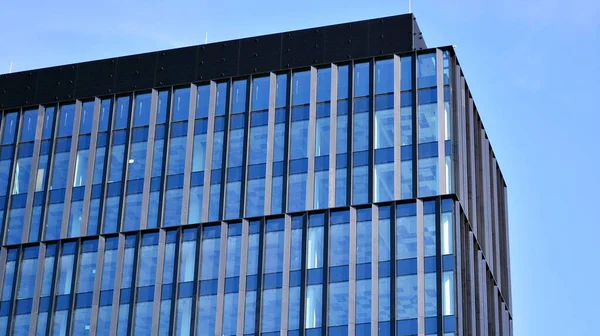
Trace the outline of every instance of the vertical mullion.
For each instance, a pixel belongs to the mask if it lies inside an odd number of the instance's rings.
[[[394,199],[398,200],[402,198],[402,167],[401,163],[402,131],[401,96],[401,84],[400,86],[402,76],[401,67],[401,61],[399,55],[394,55],[393,60],[393,67],[394,71],[393,78],[393,99],[394,121],[394,195]]]
[[[419,336],[425,334],[425,288],[424,290],[425,282],[425,260],[424,249],[425,245],[424,230],[424,215],[423,202],[418,198],[416,202],[417,224],[417,286],[418,315],[417,319]]]
[[[73,266],[71,286],[70,293],[70,297],[69,310],[67,316],[67,331],[73,333],[73,321],[75,309],[76,289],[77,282],[79,271],[80,258],[81,248],[82,242],[80,238],[76,242],[76,246]]]
[[[180,267],[179,268],[180,254],[181,249],[180,246],[183,241],[183,232],[181,228],[177,229],[177,234],[175,246],[174,256],[173,279],[171,291],[171,295],[170,320],[169,326],[170,326],[168,334],[173,336],[176,329],[176,309],[178,298],[179,277],[179,273]],[[199,234],[197,232],[196,236],[199,238]],[[198,264],[198,258],[195,263]],[[196,286],[194,282],[194,291]],[[196,281],[196,276],[193,280]],[[166,249],[166,242],[165,247]],[[197,259],[197,252],[196,257]]]
[[[245,106],[244,129],[244,133],[242,144],[242,164],[241,169],[242,175],[240,185],[240,196],[239,200],[240,207],[237,218],[244,218],[246,211],[245,200],[246,200],[247,170],[248,159],[249,153],[248,153],[250,138],[250,128],[251,106],[250,102],[252,94],[252,81],[253,77],[251,76],[246,79]]]
[[[111,319],[109,334],[112,335],[117,335],[118,314],[119,315],[120,302],[121,282],[123,274],[123,269],[125,254],[125,235],[119,234],[118,238],[117,261],[115,271],[115,279],[112,304]]]
[[[397,259],[396,254],[396,221],[397,223],[396,214],[396,209],[397,203],[391,203],[390,212],[390,232],[389,230],[390,238],[390,267],[391,265],[390,274],[390,335],[396,335],[397,316],[396,309],[396,280],[397,274],[396,263]]]
[[[207,127],[206,156],[204,172],[203,195],[202,205],[201,220],[203,223],[208,221],[209,215],[210,196],[211,184],[212,164],[214,137],[214,126],[216,118],[215,116],[216,112],[216,93],[217,89],[216,82],[211,81],[210,86],[209,109],[208,114]]]
[[[225,283],[227,260],[228,236],[228,224],[225,222],[221,222],[220,244],[219,259],[219,271],[217,289],[217,302],[216,307],[215,330],[215,335],[222,335],[223,325],[222,327],[223,317],[224,304],[225,288]]]
[[[372,205],[371,226],[372,224],[371,239],[371,249],[372,251],[371,268],[371,335],[378,335],[379,315],[379,211],[379,207],[375,205]]]
[[[315,147],[316,143],[315,139],[316,115],[316,106],[317,84],[317,69],[314,67],[310,67],[310,87],[309,110],[308,133],[308,142],[307,159],[308,165],[306,183],[306,204],[305,209],[309,210],[313,209],[314,201],[314,180],[315,170],[314,166],[315,158]]]
[[[348,64],[348,99],[347,122],[347,162],[346,181],[347,185],[346,192],[346,205],[353,204],[352,196],[354,183],[353,182],[353,169],[354,157],[353,152],[354,130],[353,131],[354,123],[354,74],[355,64],[353,60],[352,62]]]
[[[281,322],[280,331],[281,335],[287,335],[289,316],[289,292],[290,288],[289,284],[290,280],[291,256],[292,234],[291,217],[286,214],[285,219],[284,243],[283,264],[281,303],[281,307],[282,311],[281,316]]]
[[[323,252],[323,271],[322,300],[322,325],[321,327],[322,331],[322,335],[327,335],[328,321],[328,309],[329,301],[328,299],[329,285],[329,225],[330,211],[328,209],[324,214],[325,218],[324,219]]]
[[[231,78],[226,82],[228,83],[226,105],[226,110],[224,118],[224,130],[222,154],[221,171],[220,191],[219,198],[220,198],[219,205],[219,215],[217,219],[218,221],[224,219],[225,208],[225,204],[228,195],[226,195],[227,188],[228,172],[229,161],[228,156],[230,144],[230,135],[231,131],[230,128],[232,113],[232,108],[231,104],[233,97],[233,82]]]
[[[82,103],[80,100],[76,100],[75,105],[75,113],[73,121],[73,125],[71,139],[71,146],[69,154],[67,180],[65,186],[65,192],[61,230],[59,238],[68,238],[68,233],[72,193],[75,168],[75,161],[77,156],[78,148],[79,132],[82,107]]]
[[[90,139],[90,145],[88,151],[88,161],[86,171],[86,176],[82,211],[82,215],[80,231],[81,236],[87,236],[87,229],[89,221],[90,206],[91,202],[91,196],[93,185],[93,178],[94,172],[98,133],[99,133],[99,117],[98,117],[92,119],[92,125]],[[101,100],[98,98],[94,98],[94,115],[99,116],[101,108]]]
[[[301,265],[301,275],[302,273],[300,288],[300,301],[299,328],[299,334],[304,335],[306,327],[305,315],[306,305],[306,290],[308,273],[306,265],[307,263],[307,256],[306,258],[307,247],[308,215],[304,213],[303,217],[302,234],[302,242]]]
[[[197,334],[196,328],[197,324],[197,313],[200,288],[201,266],[202,266],[200,262],[202,257],[202,242],[204,234],[203,231],[203,226],[198,226],[196,234],[196,253],[195,251],[196,260],[194,272],[192,301],[191,311],[190,334],[193,335]],[[183,238],[183,230],[180,230],[180,245],[182,246],[184,241]],[[179,300],[178,295],[178,288],[177,291],[177,301]],[[179,287],[179,279],[176,286]],[[177,279],[179,276],[179,271],[178,269]],[[176,310],[177,305],[176,304],[174,309]],[[174,327],[173,331],[177,330]],[[175,323],[171,324],[175,326]],[[174,319],[173,322],[176,322]]]
[[[149,202],[151,185],[154,153],[154,144],[155,140],[156,124],[158,105],[158,91],[154,89],[151,92],[151,105],[148,131],[148,135],[146,153],[146,159],[143,185],[141,211],[140,226],[142,230],[147,228],[148,216],[147,216],[150,206]],[[158,223],[160,224],[160,219]]]
[[[90,318],[90,335],[95,336],[96,334],[98,313],[99,311],[99,306],[101,287],[102,278],[104,262],[105,244],[105,237],[99,235],[98,240],[98,244],[96,262],[96,272],[94,282],[94,288],[92,296],[92,302]]]
[[[349,212],[350,212],[349,235],[349,261],[348,300],[349,304],[348,315],[348,326],[349,336],[355,335],[356,319],[356,284],[357,254],[356,255],[357,247],[357,211],[355,207],[350,207]]]
[[[239,281],[238,296],[238,303],[236,335],[241,336],[243,335],[244,329],[246,289],[246,281],[247,267],[249,239],[249,222],[246,220],[242,220],[241,254],[240,267]]]
[[[190,92],[190,101],[188,115],[188,123],[186,143],[186,151],[188,155],[185,156],[185,161],[183,181],[181,217],[180,223],[183,224],[188,223],[189,201],[190,196],[191,178],[194,140],[195,134],[195,114],[197,99],[197,85],[191,85]]]
[[[36,273],[32,303],[31,315],[30,316],[29,336],[34,336],[36,333],[37,321],[39,308],[39,304],[43,279],[43,274],[45,261],[46,245],[39,243],[38,259],[38,263],[36,269]],[[0,257],[0,262],[5,266],[5,261]],[[0,279],[0,289],[2,284]],[[2,252],[0,252],[0,256],[2,255]]]
[[[417,79],[418,75],[417,62],[418,53],[416,51],[412,53],[411,63],[412,74],[411,78],[412,86],[412,106],[411,104],[412,112],[412,180],[413,198],[418,197],[419,184],[418,175],[418,163],[419,131],[418,100],[418,86]]]
[[[368,174],[367,197],[367,203],[371,203],[375,200],[374,193],[374,155],[375,157],[374,140],[375,133],[374,124],[374,117],[376,108],[375,103],[375,94],[374,90],[375,84],[375,60],[370,58],[369,63],[369,97],[368,95],[370,109],[368,115],[369,116],[368,120],[369,124],[368,127],[369,131],[368,138]]]
[[[442,310],[443,306],[442,297],[442,282],[443,278],[442,257],[442,249],[441,245],[442,241],[441,236],[441,214],[442,200],[438,195],[435,200],[435,216],[436,250],[436,286],[437,320],[437,335],[443,335],[443,315]]]
[[[290,138],[292,118],[292,110],[291,103],[292,105],[293,77],[293,72],[288,70],[287,74],[286,89],[286,107],[285,105],[286,113],[285,133],[284,137],[285,141],[284,148],[284,157],[282,185],[282,204],[281,211],[285,213],[288,208],[288,192],[289,188],[288,185],[289,181],[290,161]]]
[[[261,221],[259,235],[259,248],[257,280],[256,298],[255,302],[256,306],[255,311],[255,334],[260,334],[261,326],[261,316],[262,318],[261,302],[263,286],[263,277],[264,261],[263,259],[265,255],[264,251],[265,247],[265,239],[266,229],[265,231],[266,222],[264,218]]]
[[[447,120],[446,121],[445,106],[445,101],[444,92],[445,88],[444,83],[444,63],[442,51],[440,49],[436,49],[436,69],[437,91],[436,89],[437,97],[438,141],[438,186],[439,194],[444,194],[448,193],[446,179],[445,150],[445,132]]]
[[[159,237],[157,256],[157,263],[154,287],[154,299],[152,303],[152,319],[151,336],[157,336],[159,331],[160,323],[160,311],[162,300],[162,291],[163,275],[165,258],[166,244],[166,231],[161,229],[158,231]]]
[[[265,192],[264,203],[264,214],[267,215],[271,214],[272,202],[271,203],[272,193],[273,167],[274,157],[275,126],[276,101],[277,87],[277,77],[275,73],[270,73],[269,78],[269,98],[268,113],[267,136],[267,147],[266,168],[264,188]]]
[[[331,64],[331,84],[330,107],[330,138],[329,161],[328,191],[328,207],[335,207],[336,193],[337,149],[337,119],[338,85],[338,66],[335,64]]]
[[[31,218],[35,193],[35,189],[37,174],[30,174],[25,211],[24,213],[23,222],[22,242],[29,242],[29,235],[31,227]],[[37,120],[32,159],[31,164],[31,172],[37,172],[39,164],[40,150],[41,147],[45,110],[42,106],[39,106]]]

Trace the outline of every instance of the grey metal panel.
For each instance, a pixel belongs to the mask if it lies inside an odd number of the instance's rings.
[[[456,328],[458,335],[464,335],[464,318],[463,311],[465,303],[463,300],[463,272],[465,272],[465,265],[463,251],[465,247],[463,243],[463,230],[461,217],[462,217],[460,202],[455,201],[453,204],[453,226],[449,229],[454,232],[453,236],[454,240],[453,244],[455,257],[454,256],[455,268],[455,281],[453,290],[455,294],[455,314],[457,318],[457,324]]]
[[[69,164],[67,176],[65,195],[64,202],[60,238],[68,238],[69,221],[71,204],[71,200],[74,181],[74,176],[78,149],[79,132],[82,107],[82,102],[78,99],[75,104],[75,113],[74,117],[70,151],[69,156]]]
[[[448,194],[447,181],[447,173],[445,161],[445,143],[446,125],[448,121],[446,119],[444,97],[444,73],[443,69],[444,65],[443,54],[441,50],[437,48],[436,53],[436,68],[437,90],[437,97],[438,137],[438,180],[439,184],[438,186],[439,194]]]
[[[218,281],[216,313],[215,328],[215,336],[222,335],[223,323],[224,298],[225,294],[226,261],[227,256],[228,240],[228,226],[226,222],[221,222],[220,250],[219,262],[219,274]]]
[[[468,145],[469,157],[468,163],[469,185],[470,192],[468,201],[470,212],[468,216],[473,227],[473,233],[477,236],[477,230],[478,212],[476,199],[477,197],[476,172],[475,153],[475,141],[476,143],[475,132],[474,107],[472,98],[469,97],[468,102],[468,107],[466,112],[467,116],[467,129],[469,141]]]
[[[275,134],[275,112],[277,80],[275,73],[270,73],[269,84],[269,98],[268,113],[267,136],[267,149],[265,181],[264,214],[266,215],[271,214],[272,183],[273,175],[274,150]]]
[[[424,219],[423,202],[419,199],[416,200],[417,228],[416,234],[417,256],[417,293],[418,300],[417,304],[418,316],[418,335],[425,335],[425,293],[424,289],[425,285],[425,280],[424,276],[425,272],[424,251],[425,242],[424,237]]]
[[[503,271],[500,254],[500,237],[499,222],[498,203],[497,166],[496,158],[491,157],[491,190],[492,222],[491,221],[492,226],[491,231],[494,250],[493,252],[494,264],[493,272],[496,283],[497,286],[502,287],[502,273]]]
[[[288,214],[285,218],[284,245],[283,258],[282,290],[281,297],[281,310],[282,308],[281,317],[281,335],[287,335],[288,326],[289,300],[289,287],[291,260],[290,258],[291,254],[291,245],[292,235],[291,218]]]
[[[117,327],[119,311],[120,293],[121,284],[123,273],[123,269],[125,254],[125,236],[120,233],[118,243],[118,255],[116,267],[115,272],[115,282],[114,286],[113,295],[110,328],[109,335],[116,335],[117,331]]]
[[[476,270],[477,270],[477,277],[478,289],[477,293],[479,297],[479,313],[480,323],[479,328],[480,335],[488,335],[487,316],[487,292],[486,269],[485,271],[486,263],[482,251],[477,251],[477,258],[476,262],[478,266]]]
[[[237,322],[236,335],[243,336],[245,309],[246,285],[246,280],[248,257],[247,250],[248,252],[249,238],[249,222],[246,220],[242,220],[242,231],[241,250],[239,282],[238,297],[238,303]]]
[[[314,182],[315,168],[314,170],[316,138],[315,140],[316,130],[316,106],[317,84],[317,69],[311,66],[310,75],[310,97],[309,112],[308,135],[308,169],[306,183],[307,181],[306,194],[306,209],[309,210],[314,208]]]
[[[35,193],[35,187],[37,174],[30,174],[28,185],[28,190],[27,195],[26,206],[23,219],[23,229],[21,242],[29,242],[29,236],[33,204]],[[42,106],[38,106],[38,114],[32,159],[31,160],[31,172],[37,172],[39,163],[42,133],[43,132],[44,114],[45,110]]]
[[[492,291],[493,295],[492,300],[493,304],[494,324],[494,335],[500,335],[500,324],[502,320],[501,313],[499,309],[499,292],[498,287],[494,286]]]
[[[476,261],[475,259],[475,255],[474,233],[469,231],[467,234],[468,243],[467,241],[468,251],[468,267],[467,271],[468,277],[467,290],[466,292],[468,296],[466,302],[470,303],[470,309],[468,313],[468,321],[470,325],[469,329],[474,333],[477,332],[477,321],[478,319],[476,307],[478,302],[476,298],[477,297],[476,288],[476,269],[475,265]]]
[[[99,122],[100,118],[92,118],[92,132],[90,138],[90,144],[88,152],[88,162],[86,174],[86,182],[84,192],[83,207],[80,232],[81,236],[86,236],[89,219],[91,196],[95,163],[95,158],[97,142]],[[98,98],[94,98],[94,116],[100,116],[101,100]]]
[[[3,247],[0,246],[0,265],[6,265],[7,261],[7,249]],[[0,288],[4,288],[3,285],[4,280],[4,272],[2,272],[3,274],[1,277],[0,275]]]
[[[141,208],[140,229],[146,229],[148,222],[148,216],[150,204],[149,204],[152,173],[152,167],[154,155],[155,130],[158,111],[158,90],[152,90],[151,95],[151,105],[149,122],[147,146],[146,151],[146,161],[145,165]],[[155,206],[160,206],[157,203]]]
[[[187,155],[185,155],[185,160],[183,184],[181,218],[180,223],[188,223],[189,200],[190,196],[191,178],[192,166],[194,150],[194,139],[195,135],[194,133],[197,90],[197,86],[192,84],[190,91],[190,103],[188,115],[188,123],[186,143],[186,147]]]
[[[98,314],[99,312],[99,306],[101,287],[102,278],[104,262],[105,242],[105,238],[102,236],[98,236],[98,246],[96,260],[96,270],[94,284],[94,288],[92,296],[92,304],[90,318],[90,335],[95,336],[96,334]]]
[[[372,231],[371,244],[372,248],[371,271],[371,335],[378,335],[379,309],[379,237],[379,223],[378,208],[376,205],[372,205]]]
[[[43,281],[43,273],[45,261],[46,244],[40,244],[38,254],[38,264],[36,270],[35,281],[31,309],[30,321],[29,330],[29,336],[34,336],[36,333],[37,322],[39,306],[39,302],[40,298],[42,285]],[[5,265],[6,260],[2,258],[2,252],[0,252],[0,264]],[[0,281],[0,289],[2,287],[1,280]]]
[[[401,68],[400,57],[395,54],[393,60],[394,78],[393,99],[394,121],[394,182],[393,180],[394,188],[394,199],[398,200],[402,198],[402,192],[401,188],[402,184],[401,159],[402,133],[401,124],[401,89],[400,85],[401,81]]]
[[[348,293],[348,300],[349,304],[348,311],[348,326],[349,336],[354,336],[356,323],[355,319],[356,315],[356,266],[357,257],[356,253],[357,249],[357,212],[354,207],[350,207],[349,240],[349,270]]]
[[[152,331],[151,336],[158,336],[160,317],[160,310],[162,301],[161,299],[162,291],[163,275],[165,259],[166,243],[166,230],[159,230],[159,239],[157,255],[157,263],[154,287],[154,298],[152,308]]]
[[[337,138],[337,100],[338,92],[337,94],[338,80],[338,66],[332,63],[331,68],[331,85],[330,108],[330,139],[329,162],[328,191],[328,207],[335,207],[336,176],[337,146],[336,142]]]
[[[506,303],[509,314],[512,314],[512,290],[511,279],[510,256],[511,256],[510,249],[510,240],[509,229],[508,220],[509,222],[507,203],[508,205],[507,192],[506,187],[502,187],[501,193],[502,195],[501,199],[502,199],[504,219],[503,223],[501,224],[504,229],[504,236],[503,238],[505,243],[503,247],[504,257],[506,261],[507,268],[506,269],[506,276],[507,282],[505,285],[507,292],[502,294],[507,302]],[[512,330],[511,333],[512,336]]]
[[[204,174],[203,199],[201,217],[201,222],[206,222],[208,221],[210,194],[210,187],[213,150],[214,127],[216,104],[216,83],[211,80],[210,85],[209,112],[208,113],[207,138],[206,145],[206,156]]]

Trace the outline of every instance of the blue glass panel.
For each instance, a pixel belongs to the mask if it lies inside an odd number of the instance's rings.
[[[396,263],[396,273],[399,275],[405,275],[416,274],[417,272],[417,261],[414,257],[410,259],[405,259],[397,260]]]
[[[295,174],[306,173],[308,170],[308,160],[306,159],[297,159],[295,160],[290,160],[290,165],[289,170],[290,168],[290,174]]]
[[[321,327],[322,323],[322,295],[322,285],[310,285],[306,287],[305,302],[305,309],[304,326],[308,329]]]
[[[356,267],[356,278],[360,280],[361,279],[368,279],[372,277],[371,272],[372,270],[371,263],[361,263],[363,264],[358,264]]]
[[[419,55],[417,59],[417,76],[418,88],[422,88],[436,86],[437,82],[436,77],[436,53],[431,54]]]
[[[221,82],[217,84],[216,103],[216,115],[218,116],[225,115],[226,111],[227,100],[228,92],[228,82]]]
[[[348,281],[349,277],[349,267],[347,266],[336,266],[338,267],[333,267],[329,268],[329,282],[333,283],[334,282]]]
[[[135,96],[135,104],[133,114],[133,127],[142,126],[148,126],[150,118],[151,98],[151,93],[146,93],[144,94],[139,94]]]
[[[190,103],[190,87],[185,87],[187,88],[182,88],[174,90],[173,107],[171,120],[172,122],[186,120],[188,119]]]
[[[232,102],[232,113],[238,113],[246,111],[246,101],[247,83],[247,79],[239,80],[233,82],[233,86],[231,102]]]
[[[33,109],[31,110],[27,110],[23,112],[22,120],[21,125],[21,129],[20,142],[24,142],[33,141],[35,137],[35,132],[37,124],[38,109]],[[7,116],[8,118],[8,113]]]
[[[348,282],[340,282],[338,283],[332,283],[329,285],[328,300],[329,307],[328,308],[328,326],[339,326],[348,324],[348,319],[349,293]]]
[[[123,129],[127,128],[129,117],[129,113],[130,97],[126,96],[117,98],[116,106],[115,111],[115,115],[113,115],[113,129]]]
[[[310,71],[295,72],[292,77],[292,100],[294,105],[308,104],[310,100]]]
[[[425,320],[425,333],[430,334],[437,334],[437,317],[426,317]]]
[[[349,67],[348,65],[344,65],[342,66],[338,66],[338,99],[341,99],[348,98],[349,88]]]
[[[394,88],[394,64],[393,59],[388,59],[386,60],[381,60],[376,62],[375,67],[375,93],[378,94],[382,93],[393,92]]]
[[[281,288],[282,286],[282,274],[280,273],[273,273],[271,274],[266,274],[264,277],[263,285],[263,289]]]
[[[317,102],[323,101],[327,101],[331,99],[331,68],[321,68],[323,69],[318,69],[317,74]]]
[[[289,195],[288,210],[291,212],[298,211],[302,211],[306,209],[306,191],[307,187],[306,176],[306,172],[301,174],[294,174],[289,176]]]
[[[370,63],[366,62],[367,63],[359,63],[354,65],[354,96],[357,97],[365,96],[369,95],[370,89]]]
[[[281,107],[287,105],[287,74],[278,74],[276,80],[276,107]]]
[[[199,85],[197,88],[197,99],[195,117],[198,118],[207,118],[208,116],[209,105],[210,95],[210,85]]]

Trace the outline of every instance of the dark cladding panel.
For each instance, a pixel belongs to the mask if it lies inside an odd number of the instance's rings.
[[[403,17],[390,17],[369,22],[369,55],[377,55],[390,54],[398,51],[399,50],[412,50],[412,21],[404,19]]]
[[[368,39],[368,23],[364,22],[358,22],[360,23],[355,23],[332,26],[326,28],[325,39],[326,62],[333,62],[347,60],[354,58],[360,58],[369,56]]]
[[[156,58],[157,52],[149,53],[124,57],[120,57],[117,61],[116,82],[115,92],[118,93],[128,91],[151,88],[154,83],[154,78],[156,62]]]
[[[196,46],[158,52],[156,67],[156,74],[154,86],[158,86],[173,85],[191,82],[195,80],[195,71],[197,51],[198,47]]]
[[[239,40],[230,41],[199,46],[198,52],[197,65],[196,80],[202,80],[219,78],[238,75],[238,66]]]
[[[0,108],[11,108],[34,103],[35,99],[35,88],[39,71],[29,71],[0,76]]]
[[[35,101],[38,103],[45,103],[63,100],[69,100],[74,98],[74,92],[76,76],[76,65],[68,65],[64,66],[42,69],[38,73],[36,90],[35,91]]]
[[[282,52],[282,60],[281,64],[283,68],[292,67],[299,67],[308,66],[314,64],[324,63],[324,44],[325,30],[322,28],[314,28],[316,29],[311,29],[287,33],[283,33]]]
[[[254,38],[241,40],[240,45],[239,73],[242,74],[258,73],[281,69],[281,61],[281,48],[282,34],[275,34]]]
[[[75,96],[78,98],[83,98],[111,94],[114,92],[115,80],[115,71],[117,62],[116,58],[111,59],[82,63],[78,65],[77,74],[77,78],[75,90]]]

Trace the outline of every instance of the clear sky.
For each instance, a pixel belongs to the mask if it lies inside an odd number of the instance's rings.
[[[600,189],[600,84],[600,0],[509,0],[497,1],[455,0],[449,1],[413,0],[413,9],[428,46],[454,45],[508,186],[512,268],[514,335],[597,335],[600,294],[600,253],[596,250],[600,233],[600,220],[590,212],[600,207],[597,196]],[[16,71],[203,43],[207,31],[210,42],[242,37],[405,13],[408,7],[407,1],[305,0],[206,1],[106,0],[96,2],[64,0],[0,0],[0,73],[8,72],[10,61]]]

